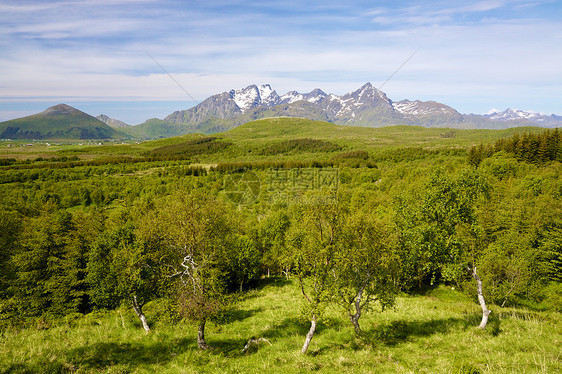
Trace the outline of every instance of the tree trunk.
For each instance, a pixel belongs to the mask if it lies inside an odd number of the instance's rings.
[[[354,301],[355,310],[355,314],[349,314],[350,319],[354,327],[355,331],[355,332],[358,336],[362,331],[359,324],[359,320],[361,316],[361,305],[363,289],[362,287],[358,292],[357,296]]]
[[[360,335],[362,332],[362,331],[359,324],[360,313],[357,313],[353,315],[350,315],[350,319],[354,327],[354,328],[356,335]]]
[[[145,316],[142,310],[142,304],[139,304],[137,300],[136,296],[133,296],[132,303],[133,308],[135,312],[139,318],[146,333],[148,333],[151,331]]]
[[[307,351],[314,334],[316,329],[316,316],[313,316],[311,320],[311,326],[308,333],[307,333],[305,341],[301,351],[302,354],[306,354]]]
[[[486,326],[488,321],[489,315],[492,312],[487,308],[483,294],[483,290],[482,283],[481,279],[478,276],[476,272],[476,268],[475,266],[472,272],[472,277],[476,280],[477,284],[477,293],[479,302],[482,309],[483,314],[481,324],[480,322],[479,328],[484,329]]]
[[[210,346],[206,344],[205,337],[205,329],[206,319],[203,319],[200,323],[198,327],[197,343],[199,349],[210,349]]]

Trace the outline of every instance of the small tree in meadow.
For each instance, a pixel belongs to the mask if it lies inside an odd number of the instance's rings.
[[[145,244],[150,250],[152,260],[160,270],[169,291],[177,299],[180,315],[198,323],[197,343],[200,349],[210,348],[205,339],[205,326],[207,321],[219,315],[227,305],[227,290],[228,262],[226,245],[233,230],[227,214],[227,208],[219,201],[205,194],[180,190],[166,198],[156,202],[154,209],[143,217],[140,234]]]
[[[338,302],[344,307],[357,334],[361,332],[359,320],[363,312],[371,308],[375,302],[379,303],[382,309],[392,306],[399,288],[400,259],[396,250],[396,239],[391,233],[388,225],[367,214],[359,212],[348,216],[342,228],[343,234],[341,250],[336,253],[336,265],[333,273],[335,277],[336,291],[339,296]]]
[[[342,212],[337,204],[329,204],[325,205],[315,204],[316,205],[300,206],[293,211],[293,224],[288,234],[288,244],[294,260],[293,272],[297,275],[304,300],[305,298],[304,314],[310,321],[310,328],[306,336],[301,352],[305,354],[315,333],[318,321],[322,314],[327,303],[331,302],[336,292],[334,288],[335,284],[333,274],[336,264],[336,254],[340,249],[338,240],[340,235]]]

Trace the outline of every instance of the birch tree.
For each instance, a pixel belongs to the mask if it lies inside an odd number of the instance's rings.
[[[87,280],[91,288],[91,298],[98,307],[112,309],[124,303],[132,307],[146,333],[151,331],[146,317],[143,311],[143,305],[157,295],[157,275],[152,267],[148,249],[139,244],[136,238],[134,225],[129,222],[109,230],[102,234],[92,246],[88,263],[88,273]]]
[[[357,334],[361,333],[359,320],[365,310],[370,310],[377,301],[382,310],[393,305],[399,286],[400,259],[396,250],[396,240],[391,233],[388,225],[367,214],[359,212],[347,217],[346,221],[343,227],[343,242],[342,249],[336,254],[336,265],[334,272],[337,293],[339,297],[338,301],[344,308]]]
[[[328,205],[313,205],[297,207],[293,212],[293,224],[288,235],[288,244],[294,259],[294,271],[298,278],[301,292],[305,301],[304,314],[310,321],[310,327],[300,353],[306,353],[314,336],[318,322],[321,317],[325,307],[332,300],[335,293],[333,271],[335,267],[336,254],[339,249],[339,237],[343,212],[337,204]]]
[[[446,279],[455,279],[469,273],[476,283],[477,294],[483,315],[480,328],[485,328],[490,312],[485,302],[482,282],[477,270],[477,264],[482,254],[481,229],[478,225],[475,209],[479,198],[488,196],[490,187],[486,180],[475,170],[466,170],[457,176],[452,176],[439,172],[433,175],[420,196],[421,201],[410,205],[406,204],[400,207],[398,215],[398,221],[401,228],[401,236],[406,249],[416,254],[418,261],[422,261],[423,266],[413,266],[426,271],[431,268],[432,282],[437,276],[442,276]]]
[[[155,203],[155,208],[143,217],[140,234],[145,244],[150,250],[152,258],[164,279],[169,293],[177,300],[179,313],[184,317],[196,322],[198,326],[197,342],[199,349],[209,349],[205,336],[205,328],[207,321],[217,316],[227,305],[227,288],[228,262],[225,255],[227,252],[225,246],[233,230],[227,214],[228,208],[217,200],[205,194],[179,190],[170,196]]]

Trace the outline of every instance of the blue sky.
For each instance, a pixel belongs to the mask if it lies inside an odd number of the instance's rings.
[[[264,1],[93,0],[89,1],[0,1],[0,121],[35,113],[62,101],[94,115],[103,113],[131,124],[137,124],[151,117],[163,117],[176,110],[186,109],[211,95],[252,84],[269,84],[281,94],[293,89],[304,93],[318,87],[329,93],[346,94],[369,81],[378,87],[410,56],[414,55],[382,89],[392,100],[413,99],[441,101],[464,113],[484,113],[493,108],[504,109],[508,107],[562,115],[562,3],[554,1],[515,0],[463,1],[304,1],[300,0]],[[165,73],[159,65],[165,68],[183,88]]]

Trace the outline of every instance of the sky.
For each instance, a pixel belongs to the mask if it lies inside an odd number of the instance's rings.
[[[562,115],[562,2],[527,0],[368,1],[300,0],[211,0],[199,1],[159,0],[90,0],[50,1],[0,0],[0,122],[36,113],[56,104],[66,103],[95,116],[102,113],[130,124],[139,124],[149,118],[163,118],[174,111],[187,109],[211,95],[256,84],[269,84],[281,95],[291,90],[308,92],[316,88],[339,95],[354,91],[367,82],[382,89],[391,100],[435,100],[451,106],[462,113],[485,113],[493,109],[515,108],[550,114]]]

